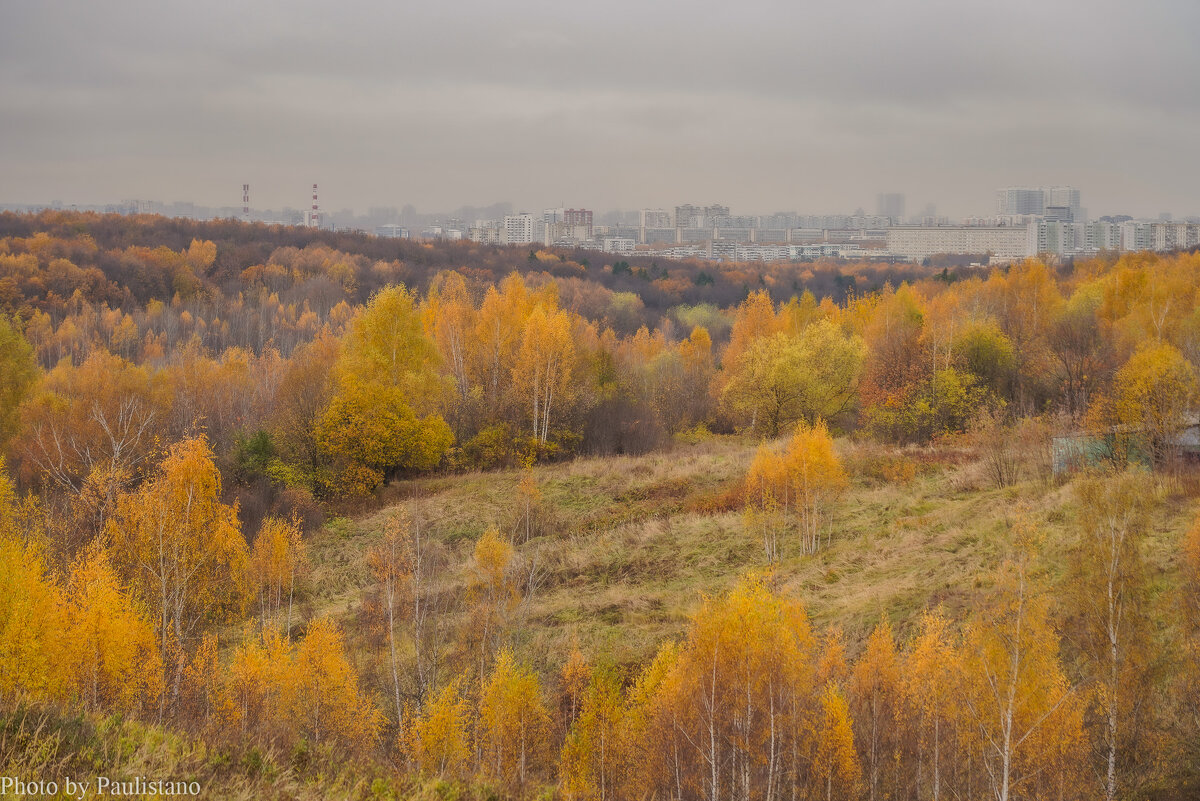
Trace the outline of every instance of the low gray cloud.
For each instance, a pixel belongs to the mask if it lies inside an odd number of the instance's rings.
[[[243,180],[252,182],[255,206],[305,205],[306,186],[317,180],[330,207],[413,204],[427,210],[508,198],[527,209],[564,202],[602,208],[721,201],[749,214],[783,209],[832,213],[869,205],[878,190],[905,190],[913,209],[931,200],[951,214],[987,213],[995,186],[1013,183],[1069,183],[1080,187],[1092,212],[1198,214],[1196,141],[1200,141],[1200,54],[1191,41],[1200,18],[1195,0],[1063,2],[795,2],[565,4],[536,2],[431,4],[278,2],[185,4],[140,2],[87,2],[8,3],[0,12],[0,202],[101,202],[133,197],[237,205]]]

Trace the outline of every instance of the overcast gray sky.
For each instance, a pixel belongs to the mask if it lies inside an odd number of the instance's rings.
[[[905,191],[910,213],[933,201],[948,215],[991,213],[997,186],[1016,184],[1078,185],[1090,213],[1200,214],[1200,3],[1195,0],[1006,0],[986,3],[943,0],[608,2],[328,2],[257,0],[235,2],[0,0],[0,202],[98,203],[130,198],[240,206],[241,183],[251,182],[254,207],[307,206],[309,186],[317,180],[326,209],[413,203],[421,212],[506,200],[528,210],[563,204],[602,209],[722,202],[736,213],[873,211],[876,192]]]

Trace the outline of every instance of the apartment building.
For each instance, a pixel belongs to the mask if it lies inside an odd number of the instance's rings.
[[[1031,255],[1026,226],[896,226],[886,230],[886,249],[891,255],[911,260],[919,261],[936,254],[992,254],[994,260],[1002,262],[1018,261]]]

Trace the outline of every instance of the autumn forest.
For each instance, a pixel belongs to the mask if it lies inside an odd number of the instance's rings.
[[[430,243],[237,222],[46,212],[0,215],[0,774],[172,778],[199,782],[206,798],[487,799],[778,801],[1190,799],[1200,790],[1200,253],[1128,253],[990,269],[877,263],[718,264],[452,242]]]

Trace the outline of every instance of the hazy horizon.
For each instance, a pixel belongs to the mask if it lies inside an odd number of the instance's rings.
[[[904,192],[911,215],[933,202],[948,217],[993,213],[995,188],[1008,185],[1078,186],[1089,214],[1198,215],[1196,143],[1200,138],[1200,57],[1191,40],[1200,12],[1194,1],[1166,0],[1136,9],[1110,1],[1048,5],[1030,0],[993,4],[866,2],[848,16],[843,5],[754,2],[711,9],[685,3],[580,5],[460,3],[451,10],[363,2],[333,14],[324,5],[270,1],[245,7],[124,2],[99,6],[75,1],[4,8],[0,30],[1,202],[103,204],[129,198],[240,207],[242,182],[250,182],[254,208],[308,207],[311,183],[320,183],[323,210],[414,205],[422,214],[505,201],[531,212],[562,203],[602,210],[723,202],[740,215],[793,211],[803,214],[872,213],[878,192]]]

